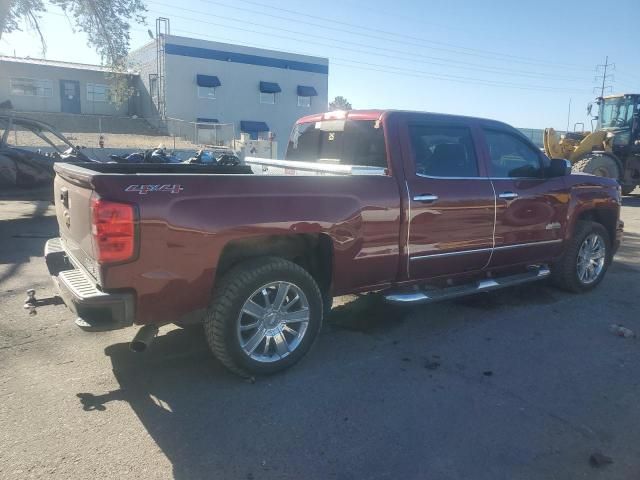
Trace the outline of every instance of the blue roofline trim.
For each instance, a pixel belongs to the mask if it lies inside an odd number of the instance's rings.
[[[165,53],[172,55],[176,55],[239,63],[277,68],[311,72],[315,73],[328,74],[328,65],[324,65],[270,57],[238,53],[234,52],[228,52],[205,48],[193,47],[169,43],[165,45]]]
[[[199,123],[219,123],[219,119],[215,118],[197,117],[196,122]]]

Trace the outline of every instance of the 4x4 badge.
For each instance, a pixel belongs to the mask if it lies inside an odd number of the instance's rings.
[[[141,195],[145,195],[152,192],[161,192],[175,194],[179,193],[185,189],[179,184],[152,185],[144,184],[139,185],[137,184],[127,186],[124,190],[127,192],[136,192]]]

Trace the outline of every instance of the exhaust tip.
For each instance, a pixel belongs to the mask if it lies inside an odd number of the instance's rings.
[[[158,327],[154,325],[145,325],[138,331],[132,341],[130,342],[129,347],[132,352],[139,353],[146,351],[158,332]]]

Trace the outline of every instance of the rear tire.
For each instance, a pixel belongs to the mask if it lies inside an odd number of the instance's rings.
[[[292,262],[278,257],[262,257],[245,261],[234,267],[218,281],[204,324],[207,342],[214,355],[231,371],[243,377],[272,374],[290,367],[296,363],[309,351],[321,328],[323,312],[323,298],[315,281],[306,270]]]
[[[596,154],[589,154],[588,156],[580,160],[573,165],[572,171],[578,173],[586,173],[598,176],[610,178],[618,180],[620,176],[620,171],[617,161],[612,157],[608,155]]]
[[[626,196],[627,195],[631,194],[635,189],[636,187],[636,185],[622,185],[621,188],[622,194]]]
[[[611,243],[606,229],[599,223],[588,221],[577,221],[573,237],[568,243],[567,247],[561,259],[552,266],[552,280],[556,286],[568,291],[578,293],[589,291],[597,286],[602,280],[611,261]],[[598,240],[592,244],[600,244],[600,249],[593,248],[594,252],[593,258],[602,255],[602,262],[592,259],[585,261],[589,257],[588,252],[593,249],[590,244],[594,238]],[[584,272],[581,266],[588,265],[591,269],[592,276],[581,277]]]

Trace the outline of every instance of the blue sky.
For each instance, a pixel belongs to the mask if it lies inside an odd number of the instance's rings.
[[[640,92],[640,31],[637,27],[640,11],[639,0],[618,0],[612,13],[605,12],[602,20],[593,18],[593,13],[607,8],[603,1],[585,0],[520,2],[511,0],[396,0],[392,3],[380,0],[329,0],[304,2],[288,0],[183,0],[179,3],[169,0],[148,1],[147,25],[133,25],[131,46],[135,48],[149,41],[147,28],[154,30],[156,16],[170,17],[172,34],[329,57],[330,61],[329,94],[346,96],[356,108],[398,108],[472,115],[499,119],[520,127],[540,128],[550,126],[562,129],[566,128],[568,102],[572,100],[571,122],[587,121],[586,104],[594,98],[596,64],[604,63],[606,54],[616,64],[611,83],[615,92]],[[71,31],[70,24],[60,10],[53,9],[41,19],[48,46],[46,58],[99,64],[100,59],[86,44],[86,36]],[[40,43],[34,32],[27,30],[5,36],[0,40],[0,54],[42,57]]]

